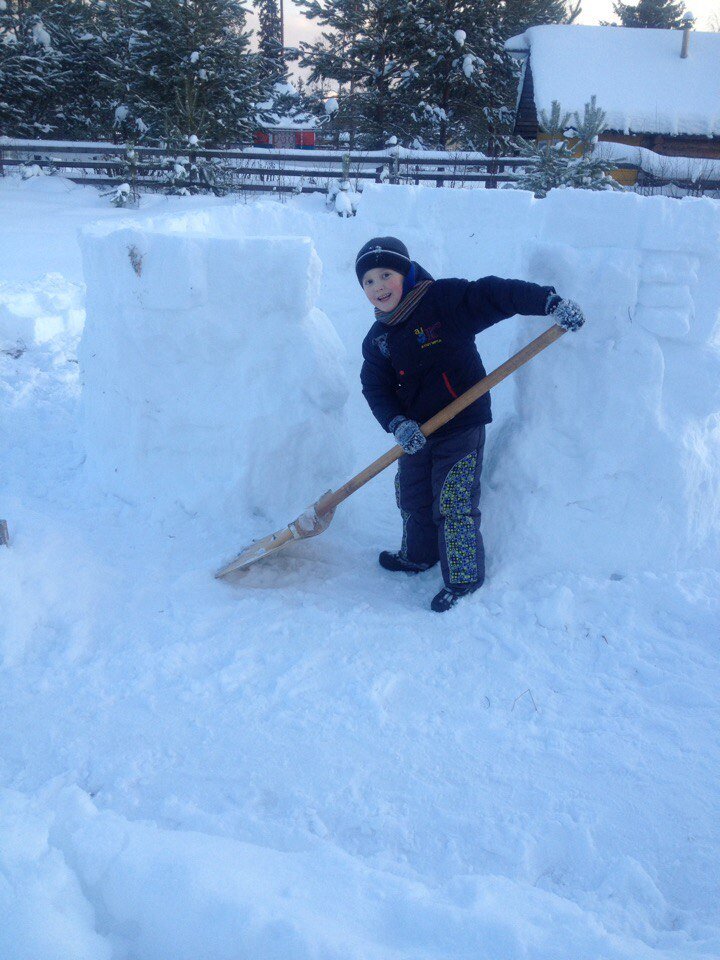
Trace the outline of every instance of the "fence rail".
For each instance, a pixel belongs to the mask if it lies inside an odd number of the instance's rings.
[[[326,192],[333,181],[348,181],[358,189],[364,181],[490,187],[516,179],[526,162],[518,157],[489,157],[482,154],[408,151],[397,148],[389,151],[355,151],[247,149],[229,150],[176,150],[154,147],[134,147],[130,155],[125,145],[0,140],[0,174],[6,174],[8,168],[34,166],[61,173],[66,171],[69,179],[77,183],[111,186],[126,182],[138,188],[160,190],[166,188],[177,163],[187,168],[187,186],[193,189],[229,192],[248,190],[261,191]]]
[[[483,185],[490,187],[516,179],[524,161],[516,157],[487,157],[481,154],[447,154],[400,150],[380,151],[279,150],[267,149],[217,150],[186,149],[178,151],[156,147],[134,147],[131,154],[123,144],[62,143],[0,140],[0,174],[10,167],[33,165],[59,172],[68,171],[68,179],[78,183],[101,183],[95,172],[106,171],[102,185],[126,182],[148,189],[164,189],[177,164],[187,168],[187,186],[199,190],[282,190],[325,193],[333,180],[350,181],[358,190],[363,181],[398,183],[434,183],[438,185]]]
[[[126,183],[132,188],[147,190],[165,190],[173,182],[195,192],[235,193],[244,191],[263,192],[326,192],[332,183],[340,181],[361,190],[364,181],[398,184],[434,183],[438,186],[495,188],[518,179],[528,163],[525,158],[490,156],[479,153],[446,153],[398,148],[382,151],[278,150],[267,148],[249,148],[229,150],[175,149],[137,146],[129,149],[123,144],[11,140],[0,137],[0,176],[13,168],[35,166],[65,175],[75,183],[111,187]],[[644,190],[669,187],[696,194],[720,191],[720,181],[706,180],[702,182],[650,176],[634,163],[616,163],[617,169],[637,172],[637,188]]]

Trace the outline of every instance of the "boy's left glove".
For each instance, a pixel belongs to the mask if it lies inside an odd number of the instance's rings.
[[[388,424],[388,428],[393,434],[398,443],[403,449],[406,454],[413,454],[419,452],[425,445],[426,439],[417,423],[402,416],[397,416]]]
[[[572,331],[577,331],[585,322],[585,317],[580,306],[575,301],[563,299],[556,294],[551,294],[546,305],[546,315],[552,315],[555,322],[566,329]]]

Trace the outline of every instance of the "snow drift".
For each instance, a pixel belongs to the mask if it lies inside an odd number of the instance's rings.
[[[341,361],[343,348],[329,318],[314,307],[320,280],[320,263],[309,238],[224,238],[210,235],[175,235],[147,229],[96,230],[86,233],[83,244],[87,295],[87,319],[80,353],[86,444],[91,475],[107,492],[145,507],[149,498],[159,513],[178,506],[187,513],[217,516],[253,515],[280,522],[288,510],[298,510],[325,490],[348,463],[342,433],[347,388]]]

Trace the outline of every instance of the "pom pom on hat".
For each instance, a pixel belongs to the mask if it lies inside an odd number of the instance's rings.
[[[360,249],[355,262],[355,269],[358,280],[362,285],[362,278],[368,270],[380,267],[386,267],[396,271],[404,277],[410,272],[411,262],[407,247],[398,239],[394,237],[378,237],[370,240]]]

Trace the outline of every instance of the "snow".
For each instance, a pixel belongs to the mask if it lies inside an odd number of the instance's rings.
[[[466,32],[462,30],[458,30],[454,32],[454,37],[459,46],[463,46],[465,42],[466,38]]]
[[[238,957],[346,960],[714,960],[720,953],[717,808],[717,626],[720,613],[718,331],[720,203],[558,190],[541,202],[524,192],[370,186],[354,217],[340,218],[318,196],[279,201],[144,197],[139,210],[116,210],[92,190],[47,177],[0,180],[0,273],[4,344],[27,338],[21,356],[0,353],[3,444],[12,454],[0,476],[0,513],[10,522],[11,547],[0,549],[0,911],[0,955],[25,960],[234,960]],[[294,544],[229,584],[213,581],[212,570],[252,538],[272,531],[243,473],[252,461],[268,513],[293,498],[286,523],[323,492],[324,477],[305,484],[302,440],[282,421],[312,411],[324,430],[342,422],[349,467],[327,483],[337,486],[391,446],[359,396],[359,345],[372,317],[352,271],[355,253],[368,236],[398,232],[434,276],[516,276],[551,283],[586,309],[587,326],[557,342],[494,392],[482,501],[490,574],[484,588],[442,618],[427,610],[438,572],[400,579],[378,568],[377,550],[397,546],[399,527],[390,471],[382,474],[344,503],[323,536]],[[480,336],[488,370],[547,327],[545,318],[515,318]],[[245,433],[250,450],[225,431],[228,464],[218,465],[212,433],[268,407],[265,428]],[[214,468],[234,472],[242,494],[232,507],[200,489],[215,482]],[[145,423],[151,444],[135,445],[143,397],[162,404],[162,421]],[[175,470],[199,479],[191,510],[176,508]],[[87,404],[112,390],[107,431]],[[325,375],[337,391],[326,410],[311,399]],[[314,366],[334,334],[347,349]],[[227,382],[234,376],[255,379],[236,401]],[[266,447],[276,441],[292,448],[268,465]],[[113,444],[135,462],[108,467]],[[193,392],[204,387],[197,418],[190,420]],[[340,446],[330,435],[317,460]],[[127,246],[142,254],[137,275]],[[310,315],[324,333],[310,337]]]
[[[634,165],[646,172],[659,177],[696,182],[703,179],[720,182],[720,159],[669,156],[660,154],[645,148],[603,140],[598,146],[598,156],[605,157],[615,162],[626,162]]]
[[[35,43],[41,46],[48,51],[52,49],[52,41],[49,33],[40,20],[33,25],[32,32],[33,39]]]
[[[269,116],[259,121],[263,129],[306,130],[311,130],[315,128],[318,122],[317,118],[308,113],[291,109],[289,113],[283,115],[273,110],[278,99],[283,97],[298,98],[298,91],[291,83],[279,81],[273,85],[274,96],[269,100],[257,104],[258,110]]]
[[[648,133],[710,137],[720,135],[720,33],[691,32],[689,54],[685,60],[680,57],[683,31],[570,25],[546,25],[532,28],[506,42],[506,50],[517,52],[530,49],[536,110],[550,112],[553,100],[559,101],[563,110],[582,114],[584,105],[596,94],[598,106],[607,114],[607,129],[626,133]]]
[[[85,317],[83,289],[80,285],[67,281],[61,273],[51,273],[30,283],[18,283],[0,282],[0,349],[39,344],[65,339],[71,342],[76,340],[82,332]]]
[[[486,160],[488,155],[478,152],[462,152],[428,151],[420,149],[409,149],[399,146],[393,150],[393,154],[403,159],[435,159],[446,164],[450,159]],[[29,140],[0,137],[0,146],[28,146],[28,153],[36,152],[41,148],[45,149],[59,146],[78,147],[78,141],[63,141]],[[387,159],[387,150],[379,151],[350,151],[350,155],[368,159],[376,158]],[[328,151],[313,149],[311,156],[313,160],[321,161],[337,159],[337,151]],[[83,141],[82,146],[113,150],[124,149],[124,145],[105,143],[92,143]],[[308,161],[308,151],[303,149],[282,149],[282,154]],[[241,156],[245,153],[257,153],[257,147],[227,151],[232,155]],[[329,96],[331,112],[337,107],[337,97]],[[263,149],[263,155],[272,158],[272,150]],[[307,129],[309,124],[296,124],[298,129]],[[288,122],[292,128],[292,123]]]

